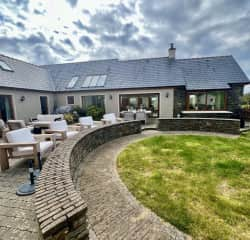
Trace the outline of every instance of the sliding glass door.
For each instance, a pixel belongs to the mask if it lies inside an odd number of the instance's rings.
[[[159,115],[159,94],[155,93],[156,94],[152,93],[153,94],[132,94],[120,95],[120,111],[135,110],[143,109],[152,111],[151,117],[158,117]]]
[[[13,107],[12,96],[10,95],[0,95],[0,119],[3,119],[5,122],[10,119],[14,119],[14,114]]]

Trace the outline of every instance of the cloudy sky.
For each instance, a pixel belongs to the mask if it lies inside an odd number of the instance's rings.
[[[0,0],[0,53],[37,64],[57,63],[95,59],[117,58],[125,59],[166,56],[170,41],[174,42],[177,49],[177,58],[185,58],[201,56],[232,55],[236,58],[246,73],[250,78],[250,0],[178,0],[174,1],[160,0],[68,0]]]

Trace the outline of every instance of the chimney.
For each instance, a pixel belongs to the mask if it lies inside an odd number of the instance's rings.
[[[168,48],[169,55],[169,59],[173,59],[174,61],[175,57],[176,48],[175,48],[173,43],[171,43],[170,46],[169,50]]]

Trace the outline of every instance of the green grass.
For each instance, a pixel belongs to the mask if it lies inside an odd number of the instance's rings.
[[[122,179],[129,189],[137,199],[166,221],[171,223],[181,230],[190,235],[195,239],[207,239],[224,240],[250,239],[250,134],[244,134],[240,138],[232,139],[220,137],[206,136],[193,136],[189,135],[181,136],[175,136],[165,135],[148,138],[130,145],[119,155],[117,164],[119,173]]]

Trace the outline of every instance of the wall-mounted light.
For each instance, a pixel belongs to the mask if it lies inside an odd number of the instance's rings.
[[[112,95],[110,93],[109,98],[111,101],[112,99]]]
[[[20,99],[21,102],[25,101],[25,96],[21,96]]]
[[[169,97],[169,93],[167,91],[165,97],[168,98]]]

